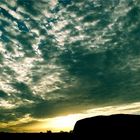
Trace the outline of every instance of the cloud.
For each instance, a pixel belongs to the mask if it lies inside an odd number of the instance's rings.
[[[7,97],[7,93],[2,90],[0,90],[0,98],[4,98]]]
[[[140,98],[139,89],[140,85],[139,70],[140,59],[139,55],[140,51],[139,46],[140,43],[139,38],[139,9],[138,2],[135,0],[131,6],[126,2],[121,3],[121,1],[115,5],[104,3],[104,4],[99,1],[76,1],[62,0],[57,2],[46,1],[42,0],[38,2],[23,0],[17,0],[19,1],[7,2],[1,1],[0,11],[1,11],[0,44],[0,113],[0,122],[5,123],[9,123],[13,121],[18,122],[20,118],[30,117],[29,122],[36,121],[39,119],[51,118],[63,115],[78,113],[85,111],[91,108],[97,108],[102,107],[104,112],[105,106],[111,106],[110,109],[114,113],[112,106],[125,104],[139,102]],[[130,108],[127,106],[131,113],[134,108]]]

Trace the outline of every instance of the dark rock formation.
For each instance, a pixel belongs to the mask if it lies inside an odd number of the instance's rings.
[[[88,118],[81,120],[77,121],[77,122],[75,125],[73,132],[76,140],[81,140],[85,139],[88,140],[92,139],[109,138],[113,139],[125,137],[125,138],[130,137],[128,138],[133,138],[137,136],[139,136],[140,132],[140,117],[139,115],[135,115],[117,114],[119,115],[104,116],[100,116],[89,118]]]

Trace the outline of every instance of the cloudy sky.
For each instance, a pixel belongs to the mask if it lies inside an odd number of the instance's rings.
[[[0,131],[19,132],[37,132],[50,130],[55,131],[66,130],[68,131],[73,128],[74,123],[79,119],[86,117],[106,114],[123,113],[127,113],[140,114],[140,0],[76,0],[0,0]]]

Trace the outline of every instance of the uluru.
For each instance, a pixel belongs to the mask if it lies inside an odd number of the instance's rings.
[[[99,116],[88,118],[83,119],[76,122],[73,132],[75,136],[75,139],[80,140],[85,139],[104,138],[112,138],[112,139],[116,138],[129,137],[133,138],[140,135],[139,134],[138,131],[140,131],[140,117],[139,115],[121,114],[114,114],[116,115],[104,116]]]

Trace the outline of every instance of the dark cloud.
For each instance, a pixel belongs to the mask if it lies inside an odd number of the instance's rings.
[[[0,98],[4,98],[7,97],[7,93],[2,90],[0,90]]]
[[[17,88],[18,93],[19,91],[18,95],[15,96],[18,96],[22,99],[26,99],[35,101],[36,98],[33,94],[30,88],[31,87],[27,87],[29,86],[22,82],[18,83],[13,83],[12,85],[16,90]]]
[[[5,122],[6,123],[10,121],[14,121],[18,119],[18,115],[15,115],[13,111],[13,110],[10,109],[0,108],[1,113],[0,116],[0,122]]]
[[[35,8],[35,1],[31,0],[30,1],[26,0],[18,0],[17,2],[18,6],[19,6],[23,7],[26,11],[33,15],[37,15],[40,14],[40,10],[36,9]]]
[[[71,3],[73,1],[71,0],[58,0],[58,2],[64,5],[67,5]]]
[[[127,2],[115,1],[116,3],[102,1],[60,0],[55,4],[48,1],[46,2],[42,0],[37,2],[33,0],[17,0],[12,3],[10,2],[1,1],[0,11],[1,15],[0,30],[0,99],[0,122],[7,122],[19,119],[28,115],[33,118],[45,118],[72,113],[76,113],[89,108],[101,106],[135,102],[140,100],[139,88],[140,86],[140,79],[139,75],[140,69],[139,62],[140,64],[140,49],[139,45],[140,27],[139,20],[140,14],[139,2],[136,0],[131,3]],[[22,127],[31,124],[35,122],[27,122],[16,127]]]

